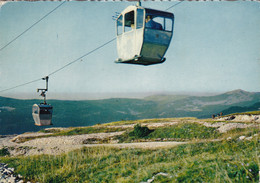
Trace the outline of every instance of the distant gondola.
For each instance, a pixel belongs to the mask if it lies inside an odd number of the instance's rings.
[[[42,91],[41,96],[44,97],[44,103],[36,104],[33,105],[32,110],[32,114],[35,124],[35,125],[40,126],[45,126],[52,125],[52,119],[53,107],[49,104],[46,103],[46,96],[45,92],[48,91],[48,77],[49,79],[48,75],[47,77],[41,79],[46,80],[46,89],[37,89],[37,92]]]
[[[142,6],[136,5],[138,6],[130,6],[125,9],[118,17],[116,21],[117,35],[117,45],[118,59],[114,62],[118,63],[139,64],[144,65],[148,65],[162,63],[167,59],[164,56],[168,48],[172,38],[174,21],[174,17],[173,13],[151,9],[140,7]]]
[[[53,107],[51,105],[42,103],[40,104],[34,104],[32,110],[32,115],[35,122],[35,125],[40,126],[45,126],[52,125],[52,117]]]

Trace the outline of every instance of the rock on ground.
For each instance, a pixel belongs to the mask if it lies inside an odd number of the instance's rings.
[[[23,183],[24,181],[22,180],[22,176],[18,174],[17,176],[14,172],[14,168],[9,168],[7,164],[3,163],[0,163],[0,183]]]

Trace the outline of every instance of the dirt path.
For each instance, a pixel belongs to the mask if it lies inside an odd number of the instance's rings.
[[[115,132],[113,133],[104,133],[90,134],[82,135],[66,136],[50,137],[34,139],[23,143],[16,143],[11,141],[17,137],[15,136],[10,136],[0,139],[0,147],[3,146],[7,147],[12,156],[23,155],[27,156],[34,155],[47,154],[52,155],[56,155],[64,153],[84,147],[94,147],[101,146],[121,148],[151,148],[149,149],[157,148],[170,147],[186,143],[184,142],[149,142],[127,143],[121,143],[97,144],[84,144],[85,139],[101,139],[115,136],[120,135],[125,132]]]
[[[118,143],[118,141],[111,141],[105,144],[100,144],[100,141],[107,139],[111,139],[116,136],[121,135],[126,131],[120,131],[122,132],[104,133],[98,133],[79,135],[67,136],[45,137],[38,138],[34,139],[21,143],[20,142],[21,139],[29,137],[46,136],[52,133],[41,133],[35,132],[18,135],[7,136],[3,138],[0,138],[0,148],[3,147],[7,148],[12,156],[25,155],[25,156],[45,154],[56,155],[64,153],[84,147],[94,147],[101,146],[121,148],[159,148],[175,146],[180,144],[184,144],[184,142],[173,142],[175,141],[167,142],[149,142],[127,143]],[[152,128],[158,128],[158,127],[175,125],[178,122],[174,121],[175,122],[168,122],[145,124],[141,124]],[[129,125],[108,126],[108,128],[120,128],[124,129],[129,128],[133,128],[135,124]]]
[[[185,144],[188,142],[181,142],[171,141],[169,142],[145,142],[131,143],[127,143],[109,144],[91,144],[85,145],[86,147],[103,146],[109,147],[126,148],[137,148],[152,149],[161,148],[170,147],[183,144]]]

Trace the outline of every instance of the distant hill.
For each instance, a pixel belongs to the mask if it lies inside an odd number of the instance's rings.
[[[260,102],[256,103],[254,105],[245,107],[237,106],[233,106],[229,108],[222,111],[223,114],[229,114],[241,112],[254,111],[259,111],[260,109]]]
[[[53,121],[53,127],[88,126],[100,123],[105,123],[113,121],[126,120],[132,120],[150,118],[181,117],[188,117],[209,118],[213,114],[221,113],[228,114],[238,112],[244,112],[254,110],[259,110],[260,92],[248,92],[241,90],[233,91],[213,96],[198,96],[176,95],[158,95],[147,97],[143,99],[135,99],[117,98],[97,100],[72,101],[58,100],[49,100],[48,103],[52,104],[54,108]],[[32,105],[35,103],[40,103],[40,100],[22,100],[0,97],[0,134],[18,134],[30,131],[39,131],[42,127],[35,126],[31,115]]]

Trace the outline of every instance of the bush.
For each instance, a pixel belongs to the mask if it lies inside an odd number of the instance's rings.
[[[1,149],[0,150],[0,156],[3,156],[10,155],[10,154],[7,148],[3,148]]]
[[[154,131],[152,130],[151,130],[147,127],[142,127],[140,126],[142,125],[139,124],[135,125],[135,126],[133,131],[129,133],[129,136],[132,136],[138,138],[143,138],[147,136],[152,132]]]

